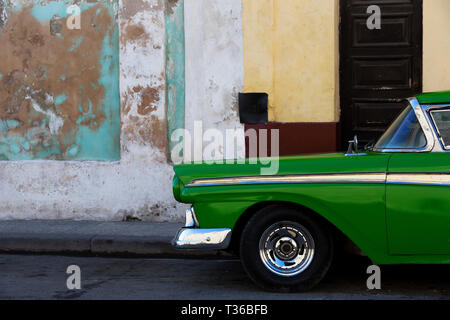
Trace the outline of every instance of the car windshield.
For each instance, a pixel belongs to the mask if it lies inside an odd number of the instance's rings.
[[[424,148],[427,142],[425,135],[414,111],[412,107],[408,106],[393,123],[389,128],[382,136],[376,144],[374,149],[417,149]]]

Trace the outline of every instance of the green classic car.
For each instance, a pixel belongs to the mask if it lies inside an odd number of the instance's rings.
[[[280,157],[278,175],[262,176],[258,165],[248,163],[231,165],[185,164],[174,166],[173,195],[180,202],[194,205],[186,213],[186,226],[178,232],[172,243],[176,249],[198,249],[233,250],[238,253],[246,272],[253,281],[264,289],[279,291],[298,291],[310,289],[321,281],[330,267],[340,237],[347,238],[376,264],[450,264],[450,92],[425,93],[409,100],[409,104],[377,142],[363,151],[358,151],[357,140],[351,142],[348,153]]]

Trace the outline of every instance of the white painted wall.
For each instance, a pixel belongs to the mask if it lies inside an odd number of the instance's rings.
[[[186,48],[186,129],[193,134],[194,130],[194,122],[201,120],[203,124],[203,131],[212,128],[220,130],[224,137],[227,129],[244,129],[239,121],[238,104],[238,93],[243,91],[243,68],[242,11],[242,0],[185,0],[185,26]],[[233,151],[238,158],[246,157],[243,134],[240,138],[240,147]],[[220,149],[222,159],[226,153],[225,142]],[[209,160],[213,158],[205,156],[203,160]]]

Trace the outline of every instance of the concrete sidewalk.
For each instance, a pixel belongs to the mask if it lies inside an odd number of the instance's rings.
[[[72,254],[89,255],[128,255],[172,257],[224,257],[229,255],[223,252],[211,251],[175,250],[170,244],[178,230],[184,224],[176,223],[124,222],[63,221],[41,220],[21,221],[0,221],[0,252],[23,253],[23,252],[34,253]]]

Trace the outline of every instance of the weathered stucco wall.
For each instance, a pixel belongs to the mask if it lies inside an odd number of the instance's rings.
[[[176,132],[185,128],[185,36],[184,13],[184,0],[166,0],[166,6],[165,25],[166,33],[166,84],[167,126],[167,132],[169,152],[169,161],[173,162],[171,151],[176,148],[177,142],[172,140],[172,136]]]
[[[22,160],[45,159],[68,160],[120,160],[119,140],[120,134],[118,50],[117,1],[92,1],[88,2],[68,1],[8,1],[2,0],[4,17],[0,31],[0,76],[0,160]],[[79,4],[81,20],[79,29],[68,29],[66,22],[69,17],[67,7],[75,2]]]
[[[269,120],[277,122],[337,122],[339,117],[338,93],[339,56],[338,48],[339,44],[338,21],[339,13],[338,0],[244,0],[243,5],[243,24],[245,79],[244,92],[267,92],[269,96]]]
[[[423,50],[423,91],[429,91],[450,90],[450,60],[448,56],[450,49],[450,38],[448,35],[450,28],[450,21],[448,17],[450,10],[450,1],[446,0],[437,0],[429,1],[423,3],[424,7],[423,18],[424,35]]]
[[[55,114],[65,120],[64,125],[70,120],[75,129],[79,129],[78,119],[82,113],[78,109],[77,101],[79,86],[88,87],[100,71],[97,61],[85,56],[85,50],[94,50],[95,45],[101,45],[105,39],[90,29],[93,24],[102,30],[109,30],[105,25],[116,24],[119,32],[117,44],[121,62],[105,65],[118,70],[117,84],[110,82],[111,87],[120,84],[120,96],[113,104],[120,103],[120,142],[115,137],[114,148],[120,148],[120,161],[58,161],[46,160],[24,161],[0,161],[0,219],[72,219],[107,220],[140,219],[150,221],[173,221],[182,219],[184,206],[177,204],[173,198],[171,188],[173,171],[167,160],[165,77],[165,9],[164,0],[119,0],[116,8],[113,1],[105,1],[100,5],[116,10],[118,16],[109,14],[104,16],[106,23],[95,24],[99,3],[89,0],[95,10],[90,13],[83,11],[81,18],[92,35],[87,34],[80,46],[91,36],[88,49],[76,51],[81,56],[74,60],[66,58],[74,54],[67,50],[79,42],[68,41],[54,48],[47,45],[39,47],[40,37],[33,38],[34,31],[39,32],[44,41],[53,38],[51,24],[44,22],[43,27],[33,22],[34,29],[28,29],[28,23],[32,23],[34,17],[28,9],[15,10],[20,13],[27,23],[17,27],[32,33],[17,43],[17,48],[30,48],[36,41],[38,47],[29,53],[49,62],[50,68],[61,63],[74,72],[76,80],[75,70],[86,70],[75,84],[77,89],[69,88],[54,74],[48,76],[44,88],[52,88],[53,101],[71,101],[74,115],[72,119],[69,110]],[[33,111],[33,105],[22,98],[17,105],[32,112],[20,119],[27,124],[31,113],[37,118],[41,112]],[[83,99],[101,99],[109,88],[94,89],[98,86],[93,86],[92,96],[84,94]],[[82,147],[90,143],[93,149],[104,147],[93,138],[86,140]],[[104,121],[115,127],[111,120],[116,117],[106,111]],[[43,125],[38,122],[35,126],[43,126],[47,135],[52,135],[47,121]],[[56,103],[43,110],[57,112]],[[68,99],[57,99],[65,91]],[[10,28],[10,15],[4,29]],[[58,132],[66,132],[63,126]],[[89,107],[90,103],[86,102],[83,106]],[[63,38],[66,31],[60,31]],[[63,152],[57,154],[63,159]],[[25,65],[20,65],[22,71]]]
[[[243,88],[243,54],[242,31],[242,5],[241,0],[185,0],[186,71],[186,128],[191,134],[193,139],[202,140],[203,137],[194,134],[195,121],[202,120],[202,128],[204,132],[210,128],[220,130],[225,138],[227,129],[238,129],[243,131],[243,125],[240,124],[238,106],[238,94]],[[245,147],[243,133],[237,140],[234,149],[228,151],[235,157],[227,157],[226,142],[216,141],[220,144],[217,148],[218,154],[213,156],[205,151],[204,160],[245,157]],[[190,151],[194,154],[194,143]],[[203,145],[205,147],[209,142],[205,141]]]

